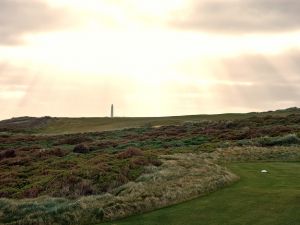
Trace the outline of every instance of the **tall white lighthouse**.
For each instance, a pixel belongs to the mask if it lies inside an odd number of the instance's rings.
[[[112,103],[111,108],[111,118],[114,118],[114,105]]]

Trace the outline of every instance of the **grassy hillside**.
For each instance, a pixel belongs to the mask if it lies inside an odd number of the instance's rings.
[[[234,162],[285,161],[300,161],[300,115],[298,108],[273,112],[242,114],[232,114],[155,118],[54,118],[48,117],[38,118],[22,117],[0,122],[0,224],[62,224],[95,224],[149,211],[198,197],[219,189],[234,182],[237,177],[221,165]],[[244,199],[254,205],[261,203],[254,194],[252,199]],[[194,214],[191,218],[201,219],[194,209],[186,208]],[[232,209],[238,214],[242,203],[236,202],[237,209]],[[232,195],[222,201],[228,202]],[[136,127],[140,128],[120,129],[126,127]],[[174,218],[165,218],[171,222]],[[232,217],[233,213],[226,211]]]
[[[204,197],[181,204],[141,215],[132,217],[111,223],[105,223],[105,225],[113,224],[116,225],[180,225],[184,224],[195,225],[270,225],[287,225],[300,224],[300,172],[300,163],[277,163],[237,163],[229,165],[230,169],[241,177],[239,182],[229,187]],[[266,169],[270,172],[266,174],[259,173],[262,169]]]
[[[250,113],[233,113],[209,115],[192,115],[186,116],[164,117],[122,117],[116,118],[100,117],[88,118],[90,117],[82,118],[64,118],[42,117],[41,118],[27,117],[14,118],[9,120],[0,121],[0,130],[10,130],[35,133],[48,134],[78,133],[81,132],[98,132],[128,128],[156,126],[177,125],[187,122],[199,122],[207,120],[213,121],[228,120],[244,119],[256,116],[265,116],[269,115],[276,116],[286,116],[292,114],[299,114],[300,110],[297,108],[291,108],[289,109],[281,110],[258,113],[254,112]]]
[[[199,123],[186,123],[180,126],[165,126],[157,128],[146,127],[102,132],[96,132],[59,135],[35,135],[8,133],[0,133],[0,197],[17,198],[28,197],[32,198],[47,195],[54,197],[75,197],[105,193],[128,182],[133,181],[142,174],[146,167],[150,165],[159,165],[157,158],[161,155],[166,155],[180,153],[195,153],[200,154],[204,153],[217,152],[221,149],[220,154],[225,153],[224,149],[229,148],[244,147],[238,153],[236,159],[258,159],[265,154],[253,147],[287,146],[300,145],[300,114],[281,117],[277,116],[253,117],[246,119],[231,121],[210,121]],[[282,159],[286,159],[286,155],[282,155]],[[273,152],[274,157],[277,157],[277,153]]]
[[[48,123],[49,124],[38,131],[44,134],[74,133],[83,132],[98,132],[110,130],[114,130],[128,128],[156,126],[179,125],[186,122],[199,122],[207,120],[215,121],[224,120],[229,120],[244,119],[249,118],[255,116],[262,116],[271,115],[284,116],[289,115],[293,113],[300,113],[300,111],[296,108],[290,108],[292,109],[274,111],[259,113],[254,112],[250,113],[229,113],[225,114],[205,115],[190,115],[186,116],[164,117],[135,117],[103,118],[54,118]]]
[[[249,113],[247,114],[227,114],[205,115],[192,115],[188,116],[166,117],[139,117],[99,118],[54,118],[44,127],[38,130],[41,133],[50,134],[67,133],[90,132],[98,132],[112,130],[116,130],[120,129],[129,128],[159,126],[175,125],[179,125],[186,122],[200,122],[206,120],[218,121],[219,120],[230,120],[248,118],[252,116],[256,115],[256,113]]]

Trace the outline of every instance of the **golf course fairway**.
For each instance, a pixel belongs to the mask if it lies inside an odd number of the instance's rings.
[[[161,209],[148,213],[131,217],[105,224],[118,225],[300,225],[300,162],[261,162],[259,163],[235,163],[226,166],[239,175],[241,179],[233,185],[206,196],[173,206]],[[261,173],[262,170],[267,170],[269,173]]]

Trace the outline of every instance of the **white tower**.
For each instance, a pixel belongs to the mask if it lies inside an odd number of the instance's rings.
[[[111,118],[114,118],[114,105],[112,103],[111,108]]]

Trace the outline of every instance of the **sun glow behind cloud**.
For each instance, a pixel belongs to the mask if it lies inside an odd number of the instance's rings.
[[[94,116],[107,115],[107,108],[113,102],[120,108],[119,116],[150,116],[207,113],[218,113],[228,111],[237,111],[260,110],[268,108],[289,106],[294,100],[280,99],[272,104],[258,103],[244,104],[252,97],[248,94],[263,82],[268,81],[268,85],[277,85],[275,77],[284,74],[288,76],[279,82],[286,84],[295,83],[292,77],[296,76],[298,69],[290,65],[297,55],[289,55],[283,60],[279,60],[281,55],[300,48],[300,32],[293,30],[289,32],[269,33],[252,32],[248,34],[224,33],[217,34],[194,28],[188,30],[169,25],[172,18],[190,6],[193,0],[167,0],[163,1],[133,0],[106,0],[102,1],[94,0],[85,1],[48,0],[49,5],[54,9],[64,7],[76,15],[76,25],[55,31],[31,32],[22,35],[24,45],[0,45],[0,60],[12,67],[26,68],[28,79],[34,74],[34,82],[28,82],[21,88],[14,88],[10,85],[1,85],[0,102],[12,100],[2,117],[13,115],[37,115]],[[260,57],[265,65],[260,65],[255,61],[240,60],[246,55]],[[274,94],[262,90],[260,95],[271,100]],[[263,79],[250,77],[249,72],[260,74]],[[79,101],[82,105],[81,109],[76,108]],[[239,72],[233,69],[239,67]],[[234,98],[234,103],[229,98]],[[8,73],[5,69],[3,73]]]

